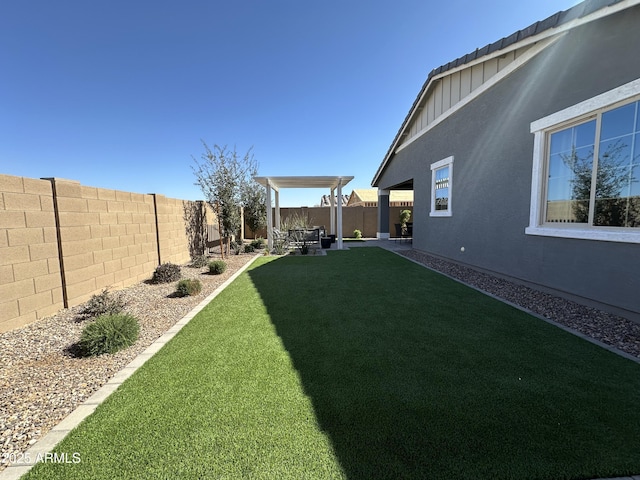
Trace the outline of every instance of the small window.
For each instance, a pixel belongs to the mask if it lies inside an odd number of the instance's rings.
[[[431,166],[432,178],[431,201],[431,207],[430,216],[452,216],[452,200],[453,168],[453,155],[430,165]]]

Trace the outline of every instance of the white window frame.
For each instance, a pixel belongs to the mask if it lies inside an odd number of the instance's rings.
[[[431,164],[431,204],[430,217],[451,217],[452,215],[453,182],[453,167],[454,157],[450,156],[446,158]],[[436,179],[436,171],[445,167],[449,167],[449,194],[447,206],[447,210],[436,210],[436,191],[435,187]]]
[[[529,226],[525,230],[525,234],[532,235],[617,242],[632,243],[640,243],[640,228],[634,227],[598,227],[581,224],[561,225],[543,224],[546,201],[547,141],[551,131],[556,130],[564,124],[576,123],[625,101],[630,101],[640,94],[640,78],[633,81],[531,123],[531,131],[534,135],[533,161]]]

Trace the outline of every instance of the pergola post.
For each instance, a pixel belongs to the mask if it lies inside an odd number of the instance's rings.
[[[267,179],[265,189],[266,187],[266,200],[267,222],[267,246],[269,253],[273,248],[273,223],[271,201],[271,188],[270,183]]]
[[[343,247],[343,242],[342,207],[342,179],[339,179],[337,186],[337,199],[336,197],[337,205],[337,247],[340,251]]]
[[[279,230],[280,230],[281,226],[280,204],[279,201],[279,191],[277,188],[275,191],[275,228]]]
[[[331,187],[330,192],[330,234],[336,235],[336,222],[335,215],[336,217],[335,206],[335,202],[334,193],[335,189]]]

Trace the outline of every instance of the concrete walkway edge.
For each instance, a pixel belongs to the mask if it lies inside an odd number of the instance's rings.
[[[120,385],[176,335],[182,328],[239,276],[262,255],[256,255],[181,319],[177,322],[126,366],[118,372],[106,383],[26,451],[20,461],[10,465],[0,473],[0,480],[17,480],[26,473],[39,461],[60,461],[71,463],[75,458],[70,454],[51,460],[51,452],[57,444],[61,441],[115,391],[119,388]]]

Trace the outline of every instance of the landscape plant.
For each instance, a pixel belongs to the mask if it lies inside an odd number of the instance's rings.
[[[169,262],[160,265],[156,268],[154,272],[152,277],[151,282],[159,284],[162,283],[170,283],[179,280],[181,277],[181,271],[180,266]]]
[[[261,249],[265,248],[266,244],[264,238],[260,237],[251,241],[251,246],[255,248],[253,249]]]
[[[121,313],[126,306],[126,302],[121,299],[119,295],[111,293],[107,287],[101,293],[92,295],[85,305],[80,314],[90,317],[97,317],[103,315],[109,315]]]
[[[407,235],[408,231],[408,229],[407,224],[411,216],[411,211],[407,209],[405,209],[400,212],[399,217],[401,227],[403,235]]]
[[[200,293],[202,289],[202,283],[197,279],[183,279],[178,282],[176,289],[176,294],[183,297],[196,295]]]
[[[127,314],[102,315],[84,327],[81,336],[78,346],[83,356],[95,356],[105,354],[112,354],[122,349],[130,346],[134,344],[138,337],[140,327],[138,321],[134,316]]]
[[[362,237],[362,233],[359,229],[355,229],[353,233],[354,238],[357,239],[361,239]]]
[[[242,188],[242,201],[245,223],[255,238],[258,231],[264,229],[267,225],[266,196],[266,189],[253,180],[244,182]]]
[[[253,185],[256,181],[252,178],[257,175],[258,165],[250,148],[244,156],[240,156],[235,148],[231,150],[224,146],[214,145],[213,150],[203,141],[205,151],[201,156],[200,162],[193,157],[194,164],[192,168],[196,178],[196,183],[200,188],[207,201],[219,217],[220,239],[226,239],[227,252],[231,251],[231,237],[240,238],[240,233],[242,220],[241,210],[244,206],[248,207],[249,215],[252,219],[259,215],[254,204],[259,201],[259,189]],[[221,244],[221,254],[224,259],[224,250]]]
[[[235,255],[238,255],[244,252],[244,243],[241,239],[238,240],[232,243],[233,250]]]
[[[281,235],[274,238],[273,245],[273,253],[276,255],[285,255],[289,248],[289,241],[287,235]]]
[[[209,261],[208,257],[205,255],[197,255],[191,258],[191,267],[197,268],[201,268],[207,266]]]
[[[209,271],[210,273],[215,275],[222,274],[226,270],[227,266],[226,262],[221,260],[214,260],[209,263]]]
[[[307,213],[295,212],[286,217],[281,223],[281,227],[287,236],[288,243],[294,245],[299,251],[301,255],[307,255],[309,251],[309,247],[307,244],[307,230],[311,229],[313,224],[313,219],[309,217]]]

